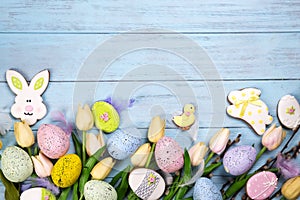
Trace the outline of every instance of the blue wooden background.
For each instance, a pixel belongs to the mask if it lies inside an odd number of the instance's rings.
[[[242,133],[241,144],[255,144],[259,150],[261,139],[243,122],[226,116],[225,109],[227,105],[226,95],[231,91],[247,87],[256,87],[262,90],[261,98],[269,107],[270,113],[278,124],[276,113],[277,102],[283,95],[292,94],[300,101],[300,1],[279,0],[225,1],[214,0],[204,1],[97,1],[77,1],[73,0],[61,1],[50,0],[40,1],[0,0],[0,104],[1,112],[9,112],[15,97],[6,84],[5,73],[9,68],[19,70],[28,81],[38,72],[46,68],[51,72],[49,86],[43,96],[49,111],[64,110],[70,120],[74,120],[78,101],[91,104],[95,101],[111,96],[126,99],[130,97],[136,100],[135,104],[122,119],[123,127],[130,123],[146,133],[151,117],[157,114],[164,114],[168,116],[181,109],[184,103],[190,101],[197,105],[197,112],[199,128],[198,140],[207,142],[213,133],[222,127],[228,127],[231,131],[231,139]],[[162,49],[157,41],[170,42],[180,51],[188,52],[191,57],[197,57],[198,49],[204,50],[196,63],[201,67],[196,67],[183,55]],[[176,138],[184,146],[190,145],[188,135],[180,131],[168,120],[166,134]],[[229,177],[221,167],[212,178],[219,187]],[[3,138],[4,148],[15,143],[12,130]],[[266,158],[276,155],[283,144],[279,149],[269,152],[256,164],[256,168],[264,163]],[[41,123],[49,123],[51,118],[49,114],[33,127],[35,131]],[[198,47],[193,50],[188,43],[183,43],[182,39],[189,40]],[[300,141],[300,132],[289,146],[290,147]],[[126,41],[118,42],[118,36],[124,37]],[[133,49],[121,53],[120,49],[130,49],[131,44]],[[1,194],[5,190],[1,184]],[[213,62],[207,66],[207,60]],[[292,134],[289,130],[287,138]],[[110,55],[115,55],[113,60]]]

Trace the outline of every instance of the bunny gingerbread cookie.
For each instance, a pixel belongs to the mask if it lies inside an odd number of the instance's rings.
[[[255,88],[246,88],[241,90],[235,91],[231,91],[228,96],[228,100],[232,105],[227,106],[227,114],[232,117],[241,119],[247,122],[253,129],[258,135],[262,135],[266,130],[266,125],[272,124],[273,118],[269,113],[267,105],[259,98],[261,91]]]
[[[49,71],[45,70],[40,72],[34,76],[29,85],[25,79],[21,74],[16,71],[12,70],[8,70],[6,73],[6,78],[8,85],[12,91],[16,94],[15,101],[11,108],[11,114],[15,117],[27,122],[30,125],[34,125],[38,120],[43,118],[47,113],[47,109],[45,105],[41,96],[46,89],[48,85],[49,81]]]

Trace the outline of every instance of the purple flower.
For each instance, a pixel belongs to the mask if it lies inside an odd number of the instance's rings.
[[[135,101],[135,99],[129,99],[129,101],[117,99],[113,99],[112,97],[109,97],[105,99],[104,102],[111,104],[116,110],[119,114],[124,110],[128,108],[132,107]]]
[[[276,162],[276,166],[280,171],[280,172],[283,176],[285,179],[289,179],[297,176],[300,175],[300,170],[299,166],[294,160],[290,159],[286,159],[281,155],[283,154],[279,154],[278,153]]]
[[[60,192],[59,188],[57,187],[46,178],[41,178],[37,177],[37,178],[30,177],[24,181],[21,186],[21,190],[22,192],[29,189],[29,188],[36,187],[42,187],[47,189],[53,193],[54,195],[58,195]]]
[[[66,134],[71,135],[73,128],[73,124],[67,121],[65,116],[64,113],[63,113],[59,111],[55,111],[51,113],[52,121],[57,122],[57,126],[61,128]]]

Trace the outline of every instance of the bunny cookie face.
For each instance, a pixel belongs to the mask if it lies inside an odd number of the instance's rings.
[[[6,79],[11,90],[17,95],[15,98],[15,103],[11,108],[11,113],[15,118],[19,118],[23,121],[24,120],[30,125],[35,124],[37,120],[42,118],[46,115],[47,111],[47,107],[43,104],[43,100],[41,96],[47,87],[49,82],[49,71],[45,70],[41,72],[34,76],[28,87],[27,82],[23,76],[19,73],[13,70],[8,70],[6,73]]]
[[[247,88],[237,91],[231,91],[228,96],[228,99],[231,104],[234,104],[227,107],[227,113],[232,117],[241,119],[247,122],[254,130],[258,135],[262,135],[265,132],[266,128],[266,124],[271,124],[273,120],[272,116],[269,115],[268,108],[266,104],[261,100],[259,98],[260,93],[261,95],[261,91],[255,88]]]

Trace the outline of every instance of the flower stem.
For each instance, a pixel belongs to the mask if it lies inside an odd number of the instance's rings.
[[[32,154],[31,147],[27,147],[28,153],[31,158]]]
[[[151,147],[150,153],[147,159],[147,161],[145,167],[145,168],[149,168],[148,167],[151,161],[154,151],[156,144],[157,143],[153,143]]]
[[[82,155],[83,167],[85,165],[86,159],[86,131],[83,131],[82,136]]]
[[[214,152],[210,152],[209,156],[206,158],[205,163],[205,167],[210,160],[211,160],[215,153]]]
[[[256,158],[255,162],[260,159],[260,158],[267,149],[265,146],[264,146],[257,155]]]

